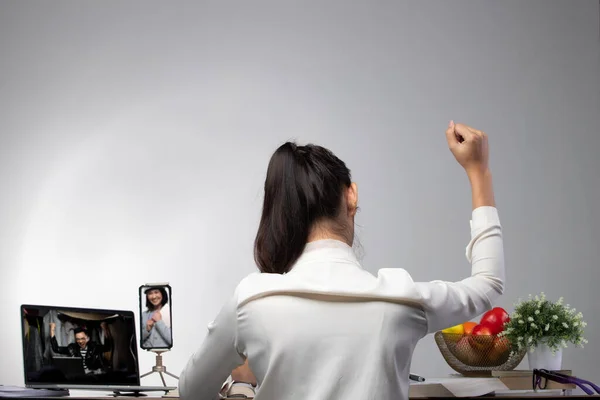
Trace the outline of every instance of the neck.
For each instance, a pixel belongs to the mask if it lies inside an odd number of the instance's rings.
[[[326,239],[336,240],[340,241],[352,246],[352,238],[348,235],[344,235],[333,232],[331,229],[326,229],[323,227],[317,227],[311,230],[307,241],[308,243],[320,240],[328,240]]]

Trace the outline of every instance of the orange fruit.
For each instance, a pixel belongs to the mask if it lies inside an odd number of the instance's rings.
[[[478,324],[475,322],[468,321],[470,322],[465,322],[461,325],[463,325],[464,334],[468,334],[468,335],[472,334],[472,332],[473,328]]]

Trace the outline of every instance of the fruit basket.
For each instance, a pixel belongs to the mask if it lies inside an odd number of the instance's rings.
[[[466,376],[490,376],[492,371],[506,371],[515,369],[523,359],[526,353],[525,348],[520,351],[513,350],[510,344],[506,338],[495,335],[481,335],[477,336],[466,334],[446,333],[439,331],[434,334],[435,341],[443,357],[450,367],[459,373]]]
[[[443,357],[451,368],[463,375],[470,376],[490,376],[492,371],[506,371],[515,369],[523,359],[526,353],[526,348],[519,350],[513,347],[507,338],[501,334],[505,325],[510,319],[508,313],[500,307],[496,307],[484,314],[479,323],[470,321],[439,331],[434,334],[435,341]]]

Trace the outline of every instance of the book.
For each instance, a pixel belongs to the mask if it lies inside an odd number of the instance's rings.
[[[485,378],[457,377],[439,378],[428,378],[423,382],[410,382],[409,397],[414,398],[441,397],[471,397],[482,396],[494,393],[498,391],[506,391],[510,390],[501,380],[495,377]]]
[[[29,398],[54,397],[69,396],[69,390],[65,389],[39,389],[29,388],[17,386],[8,386],[0,385],[0,398]]]
[[[532,383],[533,374],[532,370],[512,370],[510,371],[492,371],[492,376],[499,379],[511,390],[533,390]],[[567,390],[576,388],[576,384],[563,384],[549,380],[546,386],[546,390]],[[560,370],[559,372],[568,375],[572,375],[572,370]]]

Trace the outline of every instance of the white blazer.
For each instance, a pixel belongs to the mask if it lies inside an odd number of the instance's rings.
[[[243,363],[246,357],[259,383],[255,400],[287,400],[408,399],[411,358],[418,341],[429,333],[464,322],[492,308],[495,300],[503,293],[505,276],[502,231],[496,207],[486,207],[473,209],[471,223],[471,239],[466,248],[466,258],[472,264],[471,276],[456,282],[435,281],[427,282],[414,282],[408,272],[401,268],[381,268],[376,276],[363,269],[348,244],[334,240],[324,240],[308,243],[302,255],[287,274],[252,273],[240,282],[234,294],[208,326],[208,332],[200,348],[192,355],[180,377],[179,392],[182,400],[216,399],[218,391],[233,369]]]

